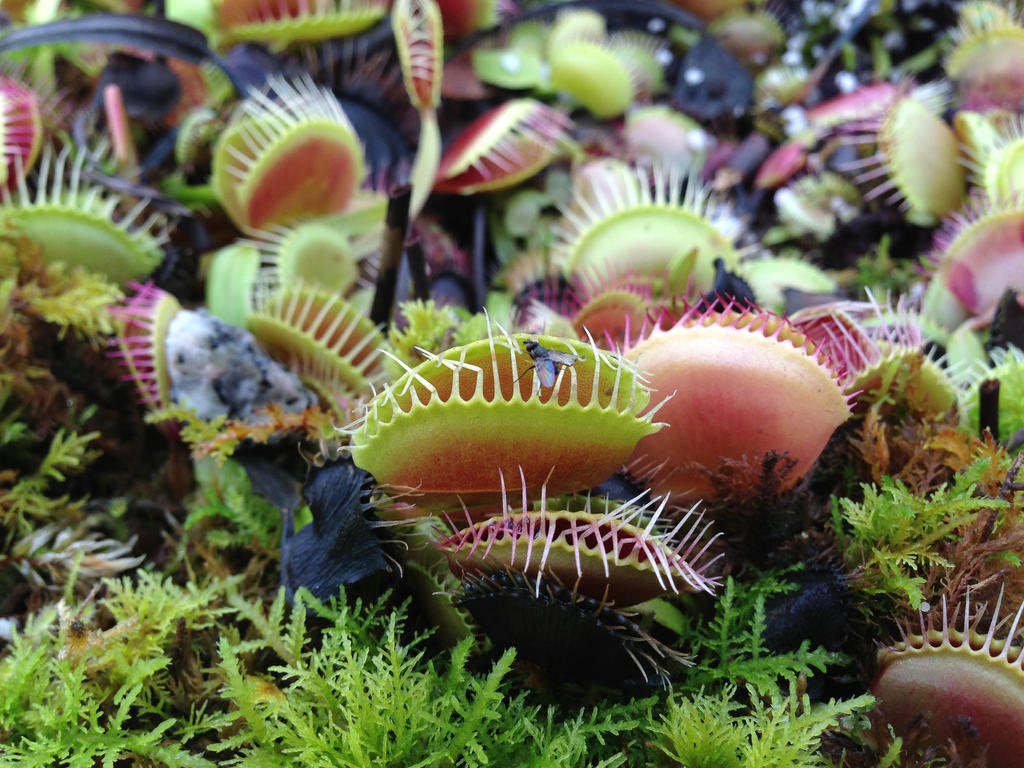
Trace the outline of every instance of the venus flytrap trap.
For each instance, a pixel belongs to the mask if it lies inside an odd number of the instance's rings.
[[[209,256],[206,266],[205,306],[212,315],[234,326],[244,327],[252,306],[254,287],[259,279],[262,255],[255,245],[242,242],[236,242],[218,250]],[[266,278],[268,282],[274,279],[278,273],[270,267]],[[331,259],[332,252],[328,250],[327,261]]]
[[[86,152],[68,145],[57,151],[46,144],[35,172],[29,180],[23,170],[16,170],[13,183],[0,189],[0,219],[6,233],[24,236],[41,247],[44,258],[49,261],[81,266],[95,271],[118,283],[143,278],[157,267],[164,255],[162,247],[168,237],[165,217],[150,210],[146,200],[131,202],[108,188],[86,180],[85,169],[88,158]]]
[[[996,113],[991,116],[962,109],[954,116],[954,128],[961,143],[963,156],[961,161],[968,170],[970,182],[982,188],[990,199],[1013,203],[1024,187],[1024,176],[1021,162],[1024,155],[1024,125],[1020,116],[1009,113]]]
[[[1020,75],[1024,62],[1024,31],[1019,14],[1010,5],[984,1],[978,2],[963,2],[960,7],[959,27],[952,33],[955,44],[945,62],[946,73],[957,85],[964,108],[975,110],[998,108],[1015,109],[1024,93],[1024,83]]]
[[[898,734],[908,733],[914,719],[928,712],[928,726],[924,738],[928,744],[940,744],[948,739],[975,740],[986,745],[986,757],[990,764],[1010,766],[1017,760],[1024,745],[1024,731],[1019,714],[1024,702],[1024,673],[1021,640],[1023,605],[1014,611],[1012,605],[999,622],[1003,598],[1001,591],[987,620],[984,608],[973,612],[969,591],[962,605],[950,614],[945,595],[941,603],[941,618],[937,618],[938,608],[919,613],[919,629],[910,623],[900,625],[900,640],[879,650],[877,671],[870,690],[878,701],[878,707]],[[958,625],[957,617],[962,606],[962,624]],[[955,687],[946,686],[950,679],[958,681]],[[988,624],[987,632],[980,629],[983,621]],[[1009,629],[1003,629],[1008,618],[1010,622]]]
[[[832,361],[792,324],[780,317],[758,311],[728,307],[723,313],[694,307],[685,312],[678,322],[663,328],[654,323],[629,341],[623,356],[645,371],[651,387],[662,398],[674,392],[686,393],[669,400],[659,412],[667,427],[640,440],[630,460],[632,474],[645,479],[656,492],[671,494],[676,501],[707,499],[713,490],[707,476],[723,459],[750,459],[771,451],[799,461],[798,470],[785,480],[790,487],[809,470],[835,429],[850,416],[850,408]]]
[[[855,121],[844,128],[852,141],[877,145],[876,152],[846,167],[859,172],[854,179],[859,183],[872,183],[865,195],[866,202],[882,197],[886,204],[900,206],[910,222],[929,227],[938,219],[954,211],[960,206],[965,194],[965,175],[958,156],[958,144],[955,134],[940,116],[949,100],[949,95],[941,85],[925,86],[899,93],[878,119]],[[873,183],[880,178],[886,178],[882,183]]]
[[[872,125],[894,101],[899,91],[895,84],[883,80],[860,85],[848,93],[842,93],[813,105],[802,111],[800,119],[787,128],[788,139],[768,157],[759,169],[754,181],[755,188],[774,188],[784,184],[805,168],[816,142],[828,136],[845,124],[866,120]],[[779,82],[770,83],[771,98],[803,102],[813,79],[804,70],[799,68],[795,70],[785,70],[778,76]]]
[[[920,315],[902,303],[895,306],[877,301],[869,290],[868,301],[825,304],[799,311],[790,317],[793,324],[830,357],[839,370],[844,390],[852,400],[854,411],[861,414],[869,407],[884,406],[903,416],[907,411],[939,416],[955,406],[957,391],[941,360],[935,361],[925,354],[925,335],[922,328]]]
[[[91,515],[72,525],[53,523],[41,527],[12,544],[7,555],[0,556],[0,565],[14,568],[25,581],[36,587],[61,587],[70,577],[80,584],[115,575],[137,568],[144,560],[145,556],[132,554],[137,539],[133,537],[126,542],[104,537],[98,530],[105,522],[102,515]],[[6,497],[5,502],[14,500]]]
[[[525,487],[536,493],[545,483],[550,494],[578,491],[596,485],[620,467],[639,438],[660,428],[653,420],[659,407],[648,408],[650,397],[642,376],[632,365],[613,354],[571,340],[540,336],[535,340],[546,348],[566,351],[584,358],[572,365],[561,365],[552,387],[543,387],[524,347],[528,337],[512,335],[491,324],[487,338],[434,355],[389,383],[366,405],[363,416],[344,430],[350,436],[352,459],[384,485],[419,493],[416,503],[428,508],[461,500],[470,504],[498,502],[505,488],[501,477],[517,477],[522,470]]]
[[[329,407],[347,415],[349,408],[348,401],[355,396],[368,395],[383,373],[380,348],[385,339],[370,319],[335,292],[310,284],[297,283],[275,290],[265,285],[257,286],[253,310],[247,318],[247,327],[271,356],[282,362],[322,397]]]
[[[709,26],[709,30],[719,41],[723,48],[738,58],[748,62],[758,68],[764,67],[771,59],[772,55],[782,47],[786,38],[786,32],[783,25],[781,10],[765,3],[762,7],[751,10],[740,8],[734,9],[717,17]]]
[[[13,77],[0,74],[0,144],[2,148],[3,164],[0,170],[0,183],[12,187],[16,182],[19,168],[23,174],[30,172],[42,148],[43,130],[40,98],[34,90]]]
[[[338,100],[325,88],[315,85],[308,77],[293,82],[281,77],[273,77],[268,84],[272,94],[252,90],[240,105],[214,148],[211,183],[229,217],[241,229],[267,229],[345,210],[365,175],[364,160],[358,137]]]
[[[633,103],[645,103],[665,94],[666,88],[664,68],[660,57],[664,56],[664,44],[661,39],[638,30],[622,30],[608,35],[606,45],[619,60],[623,63],[630,75],[634,96]]]
[[[1019,244],[1015,234],[1024,216],[1024,207],[1018,202],[993,199],[982,193],[976,193],[956,212],[947,218],[935,235],[934,249],[929,258],[936,271],[933,279],[949,292],[960,309],[960,318],[991,313],[1006,287],[1024,287],[1024,273],[1019,256]],[[958,319],[957,315],[950,311],[950,319]]]
[[[626,114],[622,137],[629,158],[639,163],[694,167],[700,165],[700,160],[713,142],[713,138],[692,118],[666,105],[636,105]]]
[[[671,668],[687,661],[685,655],[663,644],[647,632],[648,610],[629,607],[657,596],[686,593],[712,593],[720,580],[712,572],[719,557],[706,556],[716,537],[706,536],[710,527],[691,511],[666,513],[667,499],[640,502],[643,495],[618,505],[590,498],[548,500],[543,487],[539,504],[529,508],[525,475],[521,474],[522,507],[513,512],[503,491],[501,511],[476,523],[464,507],[465,524],[446,513],[449,528],[436,533],[433,544],[444,555],[463,586],[454,596],[455,604],[468,610],[498,648],[515,647],[523,659],[537,664],[556,680],[595,681],[614,686],[667,685]]]
[[[629,60],[607,42],[605,35],[606,31],[603,17],[592,10],[564,10],[556,20],[545,42],[546,56],[551,86],[565,92],[598,118],[609,118],[621,115],[632,102],[639,85],[639,74],[631,71]]]
[[[420,133],[416,154],[410,174],[413,190],[409,208],[410,219],[415,219],[425,203],[435,181],[441,159],[441,138],[437,118],[437,109],[440,102],[442,81],[444,33],[440,8],[434,0],[398,0],[392,10],[392,27],[404,81],[411,104],[418,110],[420,121]]]
[[[265,230],[249,230],[248,237],[238,240],[234,247],[256,248],[258,255],[258,279],[253,279],[252,284],[277,288],[306,282],[343,295],[349,294],[359,282],[364,272],[375,268],[372,263],[379,250],[381,233],[379,227],[374,226],[365,231],[351,230],[345,222],[330,216],[305,221],[291,226],[278,226]]]
[[[573,329],[581,339],[588,334],[603,348],[616,349],[622,347],[628,339],[632,330],[641,328],[649,314],[656,314],[662,309],[654,297],[655,292],[650,284],[642,278],[632,280],[628,277],[602,279],[594,275],[581,277],[574,281],[575,295],[581,306],[573,312],[571,304],[566,307]],[[667,273],[661,284],[668,284],[673,280]]]
[[[301,41],[319,41],[331,38],[353,35],[370,27],[387,14],[387,3],[382,0],[313,0],[307,3],[296,0],[275,0],[270,3],[253,0],[216,0],[214,7],[216,18],[216,34],[220,43],[229,44],[244,41],[267,41],[278,47]]]
[[[798,180],[778,190],[774,197],[780,220],[780,226],[765,236],[766,245],[778,239],[786,239],[809,236],[820,242],[825,242],[835,233],[839,225],[850,221],[857,215],[862,198],[855,186],[836,173],[826,171],[820,174],[804,176]],[[809,267],[814,266],[802,261]]]
[[[715,273],[713,261],[722,258],[727,269],[734,270],[742,254],[732,245],[742,229],[726,203],[721,201],[700,182],[694,170],[682,169],[676,166],[633,167],[613,161],[596,167],[588,163],[576,173],[572,205],[565,208],[552,249],[552,259],[569,275],[607,275],[610,279],[627,275],[634,280],[659,278],[672,271],[691,251],[695,251],[695,262],[688,274],[694,291],[701,295],[710,289]]]
[[[719,578],[707,574],[717,558],[703,559],[714,538],[705,537],[709,528],[692,509],[675,519],[664,513],[668,499],[653,499],[640,506],[638,498],[613,507],[606,498],[603,511],[588,496],[582,510],[547,509],[543,495],[539,510],[513,512],[504,498],[501,513],[474,524],[469,518],[463,528],[450,521],[453,529],[434,544],[447,555],[455,575],[509,569],[532,575],[539,590],[542,577],[573,586],[573,592],[627,607],[666,593],[695,592],[713,593]]]
[[[120,323],[119,332],[110,355],[119,358],[127,371],[125,378],[133,382],[140,403],[151,409],[165,408],[171,405],[171,379],[167,357],[166,341],[170,323],[183,308],[174,296],[150,283],[134,285],[135,295],[113,310]]]
[[[442,156],[433,188],[435,192],[466,194],[506,189],[534,176],[563,153],[568,143],[569,117],[562,112],[534,99],[523,98],[509,100],[478,117],[457,136]]]
[[[635,611],[621,611],[603,600],[585,596],[552,580],[536,579],[512,569],[467,573],[454,603],[469,612],[499,649],[515,648],[521,658],[540,667],[556,681],[595,683],[618,689],[638,690],[651,687],[665,687],[670,684],[672,671],[690,662],[687,656],[658,640],[641,625],[642,619]]]

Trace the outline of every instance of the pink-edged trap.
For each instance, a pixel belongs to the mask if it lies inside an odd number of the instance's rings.
[[[641,502],[642,495],[620,504],[587,498],[578,509],[564,508],[548,509],[543,497],[539,509],[527,509],[524,490],[524,508],[512,511],[504,498],[502,514],[473,524],[467,512],[467,525],[459,529],[449,517],[452,528],[435,545],[448,556],[453,573],[460,577],[467,573],[506,569],[521,572],[537,580],[554,580],[581,594],[621,606],[633,605],[667,593],[694,592],[712,593],[720,580],[708,573],[717,559],[704,557],[715,537],[706,536],[710,527],[693,508],[681,513],[666,512],[668,497]]]

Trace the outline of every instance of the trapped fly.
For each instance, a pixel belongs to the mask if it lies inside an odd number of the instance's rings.
[[[525,346],[534,363],[520,374],[516,381],[532,369],[536,370],[538,379],[542,388],[549,388],[554,386],[560,366],[571,366],[586,358],[574,353],[555,350],[544,347],[537,341],[532,339],[525,342]]]

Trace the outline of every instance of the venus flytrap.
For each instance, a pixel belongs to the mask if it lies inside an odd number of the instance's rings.
[[[305,282],[346,295],[354,289],[363,272],[373,268],[371,263],[379,252],[381,233],[379,227],[370,227],[366,232],[352,231],[345,222],[332,215],[304,221],[290,226],[275,226],[265,230],[250,230],[247,237],[237,241],[235,247],[253,247],[258,251],[259,279],[254,283],[279,288]]]
[[[168,237],[165,217],[151,210],[147,202],[124,199],[107,187],[86,180],[85,168],[88,158],[85,152],[68,145],[57,151],[48,145],[43,150],[36,172],[29,179],[23,170],[17,170],[11,184],[0,189],[0,220],[6,233],[23,236],[39,246],[46,261],[84,266],[118,283],[144,278],[157,267],[164,255],[162,247]]]
[[[994,108],[1016,109],[1024,92],[1024,85],[1019,74],[1024,63],[1024,28],[1019,15],[1007,4],[982,0],[961,3],[959,24],[953,36],[955,45],[945,61],[946,72],[958,86],[962,104],[966,109],[983,110]]]
[[[440,102],[443,66],[444,31],[439,6],[434,0],[398,0],[392,10],[392,27],[404,81],[410,101],[420,115],[420,132],[416,155],[410,175],[413,190],[409,206],[409,219],[415,219],[425,203],[435,181],[441,158],[441,138],[437,118],[437,109]]]
[[[0,183],[10,188],[14,186],[18,170],[26,174],[30,172],[42,148],[43,130],[40,96],[32,89],[17,79],[7,75],[0,75],[0,151],[4,160],[0,168]]]
[[[211,174],[211,184],[230,218],[241,229],[267,229],[342,211],[348,206],[365,175],[364,159],[359,140],[341,105],[329,90],[315,84],[308,77],[290,81],[283,77],[274,77],[268,82],[269,94],[253,89],[241,103],[215,145]]]
[[[523,473],[525,486],[534,494],[545,484],[551,494],[576,491],[595,485],[619,468],[639,438],[659,429],[642,375],[629,363],[592,345],[542,335],[535,340],[547,348],[570,352],[585,359],[559,369],[553,387],[542,387],[535,371],[527,371],[533,361],[523,346],[529,337],[514,336],[492,323],[487,338],[431,356],[388,384],[366,405],[363,416],[344,430],[350,437],[353,460],[383,484],[418,493],[416,503],[428,508],[464,500],[469,504],[498,502],[505,487],[501,477],[514,478]]]
[[[896,305],[879,301],[868,291],[868,302],[842,301],[801,310],[790,317],[794,325],[826,353],[841,372],[843,388],[852,400],[855,412],[862,413],[869,407],[884,406],[898,414],[909,412],[939,416],[955,406],[956,389],[941,360],[937,362],[924,353],[926,339],[920,314],[901,302]]]
[[[284,364],[320,395],[328,405],[346,415],[349,410],[349,400],[355,396],[368,395],[383,373],[380,348],[385,339],[371,320],[337,293],[314,285],[299,282],[276,290],[265,284],[257,286],[252,310],[247,319],[247,327],[270,355]]]
[[[715,274],[714,259],[722,258],[727,269],[735,270],[742,254],[733,244],[741,231],[741,224],[731,213],[730,207],[701,183],[694,168],[686,169],[674,165],[634,166],[612,160],[585,164],[575,174],[572,204],[563,207],[563,219],[556,227],[551,259],[568,274],[583,278],[606,275],[610,279],[626,276],[633,280],[657,281],[671,272],[694,251],[694,263],[688,274],[692,290],[701,295],[710,289]]]
[[[506,189],[533,177],[563,153],[569,144],[569,130],[572,124],[568,116],[559,110],[531,98],[511,99],[479,116],[457,136],[442,156],[434,185],[434,192],[468,194]]]
[[[295,0],[276,0],[272,3],[258,2],[251,0],[218,0],[215,4],[216,24],[216,35],[220,43],[227,44],[245,41],[269,41],[278,48],[299,41],[317,41],[356,34],[370,27],[387,14],[387,3],[380,0],[315,0],[311,2],[299,2]]]
[[[678,321],[661,327],[656,323],[644,328],[628,344],[623,355],[646,372],[650,385],[662,398],[676,392],[686,394],[672,398],[658,413],[668,426],[640,440],[631,458],[631,472],[647,481],[657,493],[669,494],[679,503],[709,497],[713,492],[708,475],[722,460],[749,458],[772,451],[799,461],[798,470],[785,480],[790,487],[809,470],[835,429],[850,416],[850,408],[833,361],[785,318],[759,311],[729,307],[721,313],[696,307],[686,310]]]
[[[871,185],[864,198],[867,202],[881,197],[888,205],[898,205],[909,221],[925,227],[960,207],[965,194],[965,172],[959,161],[959,149],[956,136],[940,115],[949,101],[948,89],[936,83],[912,89],[903,85],[877,118],[855,119],[843,126],[850,142],[877,146],[875,152],[848,165],[845,169],[858,172],[854,181]]]
[[[962,208],[946,218],[935,236],[934,247],[929,259],[935,270],[933,280],[938,282],[937,290],[943,289],[951,294],[963,316],[977,316],[992,312],[1005,289],[1024,287],[1024,267],[1020,258],[1018,231],[1024,218],[1024,206],[1020,202],[992,198],[982,193],[974,193]],[[944,313],[956,318],[954,312]]]
[[[538,594],[542,577],[573,586],[574,592],[625,607],[668,593],[713,592],[720,579],[710,575],[716,558],[704,557],[714,538],[705,536],[712,524],[702,524],[701,516],[692,509],[680,514],[665,513],[667,499],[651,499],[644,503],[638,498],[613,506],[606,498],[603,506],[587,497],[582,509],[557,509],[557,501],[548,509],[543,495],[539,509],[513,512],[504,498],[501,513],[474,524],[471,520],[454,522],[449,515],[452,528],[434,544],[446,554],[456,575],[505,569],[515,570],[533,576]]]
[[[937,618],[938,609],[919,613],[919,631],[909,623],[900,626],[900,639],[878,651],[878,668],[870,690],[878,701],[878,706],[898,735],[907,733],[915,719],[926,716],[928,724],[924,737],[926,744],[939,744],[963,731],[963,722],[970,722],[970,736],[986,745],[986,757],[994,765],[1011,765],[1017,760],[1024,745],[1024,728],[1018,715],[1024,703],[1024,673],[1021,640],[1023,605],[1005,612],[999,622],[1003,598],[1002,591],[986,619],[984,605],[972,613],[970,592],[964,599],[962,625],[956,626],[960,605],[951,615],[944,595],[941,604],[941,618]],[[945,683],[954,678],[958,684],[951,689]],[[983,620],[989,625],[987,631],[980,630]],[[1009,629],[1003,629],[1009,619]]]

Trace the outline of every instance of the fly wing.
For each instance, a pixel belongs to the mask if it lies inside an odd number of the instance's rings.
[[[559,365],[571,366],[577,362],[585,359],[584,357],[571,353],[548,349],[545,356],[550,360]]]
[[[549,357],[542,359],[538,359],[535,364],[535,368],[540,384],[542,388],[549,388],[554,386],[557,376],[558,366],[554,360]]]

